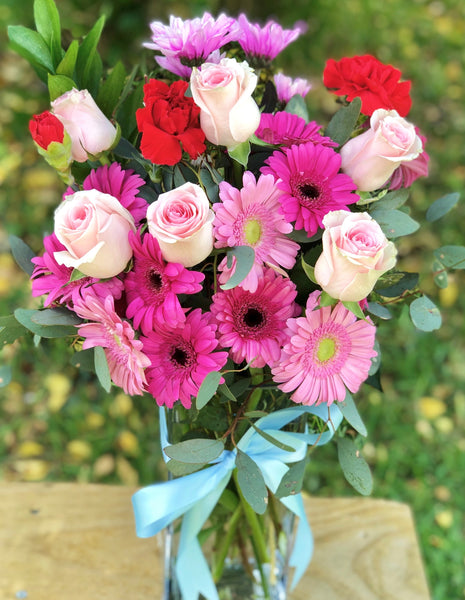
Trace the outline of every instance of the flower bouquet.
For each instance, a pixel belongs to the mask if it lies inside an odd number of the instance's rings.
[[[271,20],[263,26],[224,15],[152,23],[148,48],[156,52],[152,73],[136,67],[128,74],[121,62],[104,71],[97,47],[104,20],[100,19],[86,36],[62,48],[60,18],[53,0],[34,0],[36,31],[15,25],[8,29],[12,46],[29,61],[50,90],[50,108],[30,119],[30,132],[38,151],[66,184],[61,202],[57,202],[53,227],[39,255],[16,237],[10,237],[13,255],[32,279],[32,295],[44,300],[40,309],[20,309],[0,321],[0,333],[5,342],[31,331],[39,344],[41,338],[69,336],[76,351],[74,363],[93,370],[108,393],[114,385],[131,395],[150,394],[160,408],[160,438],[170,480],[141,489],[133,496],[137,534],[144,537],[167,531],[165,599],[285,598],[290,571],[295,586],[312,556],[312,538],[300,494],[306,463],[316,446],[334,440],[344,475],[362,495],[371,493],[371,475],[353,437],[368,434],[351,395],[364,383],[379,384],[380,349],[375,339],[378,320],[391,318],[400,304],[407,303],[414,325],[428,331],[441,326],[438,308],[418,290],[418,274],[396,270],[397,248],[393,240],[416,231],[420,225],[408,215],[408,187],[429,170],[424,135],[407,119],[411,103],[410,86],[398,70],[367,55],[328,61],[323,74],[324,85],[338,98],[334,116],[325,127],[312,120],[304,99],[312,88],[307,80],[290,78],[276,69],[275,57],[306,30],[302,22],[287,30]],[[436,256],[436,279],[439,284],[463,248],[443,247]],[[446,213],[458,199],[448,195],[432,205],[427,216],[433,221]]]

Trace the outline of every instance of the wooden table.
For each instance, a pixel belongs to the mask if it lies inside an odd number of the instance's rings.
[[[115,486],[57,483],[0,483],[0,599],[57,600],[159,600],[161,596],[162,558],[162,536],[148,539],[136,538],[130,498],[135,489]],[[366,498],[321,499],[305,498],[306,508],[315,538],[315,554],[308,570],[289,600],[429,600],[429,595],[410,511],[405,504]]]

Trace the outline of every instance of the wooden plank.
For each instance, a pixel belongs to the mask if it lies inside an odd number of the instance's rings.
[[[0,598],[13,600],[26,595],[32,600],[145,600],[161,598],[162,556],[162,537],[141,540],[135,536],[131,501],[132,489],[127,487],[60,483],[1,483],[0,488]],[[315,553],[309,569],[297,587],[290,595],[290,600],[428,600],[429,596],[410,511],[406,505],[366,498],[325,499],[304,498],[315,539]]]

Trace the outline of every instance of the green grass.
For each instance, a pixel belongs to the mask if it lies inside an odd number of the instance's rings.
[[[380,324],[378,336],[382,346],[382,393],[365,385],[356,401],[370,433],[363,451],[373,470],[375,496],[406,502],[412,507],[433,600],[454,600],[465,597],[465,501],[463,484],[465,468],[465,309],[463,272],[455,273],[448,288],[439,295],[430,276],[433,249],[442,244],[463,244],[464,202],[441,223],[430,225],[400,243],[401,263],[406,270],[423,271],[422,286],[443,309],[443,329],[433,334],[416,333],[405,314],[397,320]],[[321,74],[326,58],[371,53],[401,68],[405,78],[412,79],[414,103],[410,117],[428,137],[427,150],[431,156],[430,178],[415,184],[410,203],[414,217],[423,221],[427,206],[442,194],[463,190],[465,185],[465,157],[464,64],[465,4],[450,0],[440,2],[423,0],[406,1],[348,0],[342,4],[327,0],[297,0],[293,3],[276,1],[253,6],[250,18],[265,18],[264,9],[290,27],[298,19],[309,21],[309,34],[284,51],[280,64],[289,75],[311,77],[314,87],[308,99],[311,116],[324,124],[334,109],[334,99],[321,88]],[[1,352],[0,360],[14,365],[14,380],[10,386],[0,389],[0,476],[8,480],[69,480],[149,484],[160,475],[155,402],[147,397],[130,400],[123,395],[105,394],[90,376],[69,366],[70,351],[64,342],[44,342],[37,348],[26,338]],[[20,235],[38,252],[62,188],[53,173],[37,156],[26,129],[31,114],[47,108],[46,91],[25,63],[2,47],[2,76],[5,84],[0,92],[0,314],[11,313],[16,306],[35,306],[26,277],[14,266],[8,251],[7,234]],[[149,37],[148,20],[166,19],[171,11],[188,18],[192,8],[237,14],[235,3],[203,2],[190,3],[74,0],[59,0],[64,26],[79,35],[103,10],[109,16],[101,50],[110,63],[122,57],[128,66],[143,54],[151,61],[150,52],[140,50],[140,43]],[[307,472],[306,489],[314,494],[336,496],[354,494],[338,467],[334,443],[317,451]],[[7,0],[0,10],[0,24],[31,24],[31,2],[19,3]]]

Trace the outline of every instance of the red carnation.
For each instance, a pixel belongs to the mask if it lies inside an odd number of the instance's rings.
[[[360,97],[362,101],[361,113],[370,116],[377,109],[395,110],[404,118],[408,113],[411,106],[410,89],[411,81],[400,82],[401,72],[390,65],[385,65],[371,55],[363,55],[339,60],[329,59],[326,64],[323,75],[324,85],[337,95],[346,96],[348,101],[352,101],[356,97]]]
[[[64,126],[58,118],[49,111],[44,111],[43,113],[33,116],[29,123],[29,129],[34,142],[44,149],[47,150],[50,143],[53,142],[63,143],[64,137]]]
[[[200,126],[199,118],[200,110],[195,104],[193,99],[184,95],[189,84],[184,81],[176,81],[170,85],[155,79],[150,79],[144,86],[144,108],[137,109],[136,114],[138,129],[142,132],[141,149],[143,156],[156,164],[173,165],[179,162],[182,157],[182,150],[186,151],[191,159],[195,159],[198,155],[205,151],[205,136]]]

